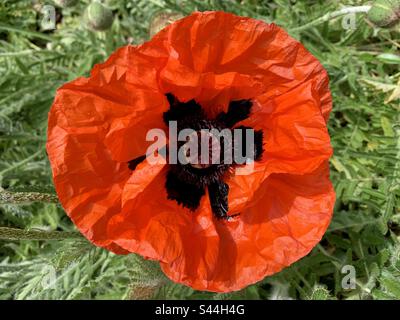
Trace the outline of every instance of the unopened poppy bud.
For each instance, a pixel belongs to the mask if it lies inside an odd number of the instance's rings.
[[[379,27],[390,27],[397,23],[400,19],[400,0],[376,0],[373,4],[367,15],[368,19],[375,25]]]
[[[58,6],[64,8],[75,6],[77,4],[78,0],[55,0],[54,3]]]
[[[98,2],[92,2],[87,8],[84,15],[84,19],[87,26],[92,29],[98,31],[102,31],[106,30],[110,28],[113,22],[113,14],[111,10]]]

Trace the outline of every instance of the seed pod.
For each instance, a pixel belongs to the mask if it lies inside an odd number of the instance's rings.
[[[54,0],[54,3],[58,6],[64,8],[75,6],[78,2],[78,0]]]
[[[376,0],[373,4],[367,15],[368,19],[375,25],[379,27],[390,27],[397,23],[400,19],[400,0]]]
[[[98,2],[93,2],[87,7],[85,11],[84,18],[86,25],[91,29],[98,31],[102,31],[106,30],[110,28],[113,22],[113,14],[111,10]]]

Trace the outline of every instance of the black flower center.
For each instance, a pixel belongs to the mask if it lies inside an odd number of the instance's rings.
[[[188,144],[191,140],[198,141],[197,145],[193,150],[186,144],[182,145],[183,150],[183,154],[186,160],[190,166],[196,169],[204,169],[208,168],[212,165],[213,159],[213,154],[220,157],[221,153],[221,146],[220,139],[215,135],[212,132],[201,130],[197,131],[194,131],[191,135],[187,137],[186,141]],[[208,149],[202,154],[202,149]]]
[[[212,211],[215,217],[228,219],[228,200],[229,186],[223,181],[229,173],[230,167],[242,164],[248,155],[252,160],[260,160],[263,150],[263,135],[261,130],[255,132],[252,128],[243,126],[235,127],[237,123],[247,118],[251,112],[252,102],[248,100],[241,100],[229,102],[228,112],[222,112],[214,119],[209,119],[200,105],[193,100],[183,103],[171,94],[166,94],[170,107],[164,114],[163,119],[168,127],[173,120],[176,124],[178,133],[186,129],[191,130],[185,141],[177,141],[177,149],[181,150],[184,162],[170,163],[165,185],[169,199],[174,201],[193,211],[199,207],[201,199],[207,187]],[[144,158],[140,157],[129,162],[129,166],[133,171]],[[252,137],[253,141],[249,141],[248,130],[254,131]],[[250,153],[241,153],[250,145],[252,149]],[[239,150],[241,162],[235,156]],[[190,141],[196,141],[190,148]]]

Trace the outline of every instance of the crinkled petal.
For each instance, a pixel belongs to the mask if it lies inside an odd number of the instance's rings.
[[[128,46],[116,51],[104,64],[96,65],[89,78],[79,78],[64,85],[57,91],[56,97],[49,114],[47,150],[53,172],[53,180],[60,200],[65,210],[82,233],[97,245],[106,247],[118,253],[127,253],[110,240],[106,231],[109,218],[121,211],[121,195],[125,182],[129,179],[130,172],[126,162],[145,153],[149,143],[145,138],[148,129],[162,127],[162,112],[167,109],[167,101],[164,95],[158,92],[156,77],[158,67],[151,55],[137,54],[134,47]]]
[[[190,286],[198,290],[205,290],[221,292],[227,292],[241,289],[281,270],[308,254],[315,245],[319,242],[327,228],[331,219],[335,198],[335,194],[329,178],[329,165],[325,163],[311,173],[303,175],[281,174],[273,174],[266,179],[261,187],[254,196],[257,200],[240,216],[231,221],[220,221],[208,224],[200,233],[193,233],[189,244],[184,247],[182,253],[172,261],[163,261],[161,265],[164,272],[173,280]]]
[[[119,49],[103,64],[95,66],[89,79],[80,78],[61,87],[50,112],[47,147],[57,193],[66,211],[82,233],[94,243],[118,253],[135,252],[149,258],[159,260],[164,271],[171,279],[197,289],[224,292],[240,289],[280,270],[306,255],[321,238],[330,221],[335,196],[329,178],[328,160],[331,150],[326,124],[331,107],[327,75],[319,62],[299,43],[275,25],[222,12],[198,12],[169,26],[148,42],[138,47],[129,46]],[[169,91],[183,102],[194,98],[211,117],[226,109],[231,100],[251,99],[254,104],[250,118],[241,123],[263,131],[265,137],[264,154],[252,171],[240,174],[236,173],[226,178],[230,191],[228,200],[231,212],[241,214],[229,221],[214,219],[207,194],[202,199],[195,213],[168,199],[164,184],[168,166],[143,162],[133,171],[128,169],[127,162],[144,154],[149,144],[145,138],[149,129],[163,128],[162,115],[169,107],[165,95]]]
[[[148,258],[164,261],[170,261],[180,256],[182,251],[183,242],[189,238],[192,227],[196,225],[195,220],[195,215],[191,211],[180,206],[175,201],[167,199],[167,194],[165,186],[167,167],[163,164],[153,164],[145,161],[137,167],[125,185],[122,198],[123,210],[119,213],[113,216],[109,224],[109,234],[115,243],[128,251],[138,253]]]
[[[193,98],[203,106],[211,117],[222,111],[226,111],[229,101],[243,99],[252,99],[254,104],[250,118],[242,124],[264,130],[265,142],[265,152],[262,163],[268,166],[267,175],[274,172],[301,173],[311,172],[330,156],[332,152],[326,124],[332,105],[328,75],[318,60],[305,49],[303,45],[288,35],[284,30],[273,24],[269,24],[250,18],[237,16],[222,12],[197,12],[168,26],[154,38],[158,43],[163,42],[164,47],[169,53],[168,60],[160,74],[160,86],[164,92],[173,92],[180,100],[185,101]]]
[[[274,97],[260,96],[256,98],[253,108],[254,112],[250,116],[250,117],[242,122],[245,125],[251,126],[258,130],[262,129],[264,133],[264,151],[261,163],[264,163],[268,174],[273,173],[288,173],[301,174],[313,171],[323,162],[330,158],[332,154],[332,149],[324,115],[321,111],[321,98],[315,86],[317,81],[309,80],[286,92],[278,96]]]
[[[164,95],[158,90],[157,75],[162,65],[162,59],[156,59],[146,54],[145,47],[138,53],[138,49],[132,46],[126,46],[119,49],[104,63],[95,66],[89,78],[80,78],[64,85],[57,91],[55,103],[61,106],[72,110],[77,109],[81,117],[76,125],[85,125],[102,126],[102,139],[116,161],[128,161],[144,154],[151,142],[145,140],[147,133],[150,129],[163,128],[162,113],[168,109],[168,102]],[[95,123],[89,124],[95,114],[100,118]],[[84,114],[79,110],[85,110]]]
[[[123,187],[129,176],[128,164],[115,162],[102,141],[103,117],[100,113],[94,113],[84,108],[89,104],[82,104],[82,108],[75,108],[74,104],[61,104],[56,100],[49,115],[49,122],[47,151],[53,172],[53,179],[60,202],[79,230],[90,240],[97,245],[109,248],[114,251],[121,253],[111,241],[106,231],[108,219],[120,211],[121,194]],[[59,92],[58,99],[62,99],[64,92]]]
[[[229,207],[229,215],[243,214],[244,209],[249,206],[254,199],[255,190],[258,190],[268,175],[266,167],[263,163],[257,161],[246,165],[242,165],[235,167],[231,170],[231,175],[228,176],[225,181],[229,187],[228,201]]]
[[[213,115],[220,111],[226,110],[230,100],[251,99],[261,94],[272,96],[279,95],[310,79],[316,79],[318,88],[322,101],[321,106],[324,117],[327,119],[331,106],[327,75],[318,60],[312,55],[297,41],[289,36],[284,30],[273,24],[269,24],[251,18],[238,16],[223,12],[197,12],[172,24],[155,36],[152,41],[163,42],[165,50],[169,53],[167,62],[160,74],[160,86],[165,93],[171,91],[183,102],[194,98],[203,106],[207,108],[208,114]]]

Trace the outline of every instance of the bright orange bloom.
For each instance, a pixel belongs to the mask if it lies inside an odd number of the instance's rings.
[[[335,196],[329,177],[328,160],[332,153],[326,124],[332,105],[327,73],[318,61],[298,42],[276,25],[222,12],[197,12],[168,26],[149,41],[139,46],[128,45],[117,50],[106,62],[95,66],[89,78],[79,78],[60,87],[49,115],[47,151],[50,159],[56,190],[63,207],[81,232],[93,243],[119,254],[135,253],[159,261],[164,272],[173,280],[200,290],[224,292],[240,289],[279,271],[306,255],[320,241],[331,219]],[[146,133],[153,128],[167,129],[165,118],[174,117],[177,109],[192,113],[191,124],[195,124],[200,111],[206,119],[223,119],[227,127],[252,127],[259,133],[260,153],[253,170],[239,176],[230,168],[225,168],[201,183],[196,184],[196,173],[188,179],[169,164],[150,164],[142,158],[151,142],[146,141]],[[245,116],[229,119],[238,108],[246,108]],[[213,125],[216,120],[203,120]]]

